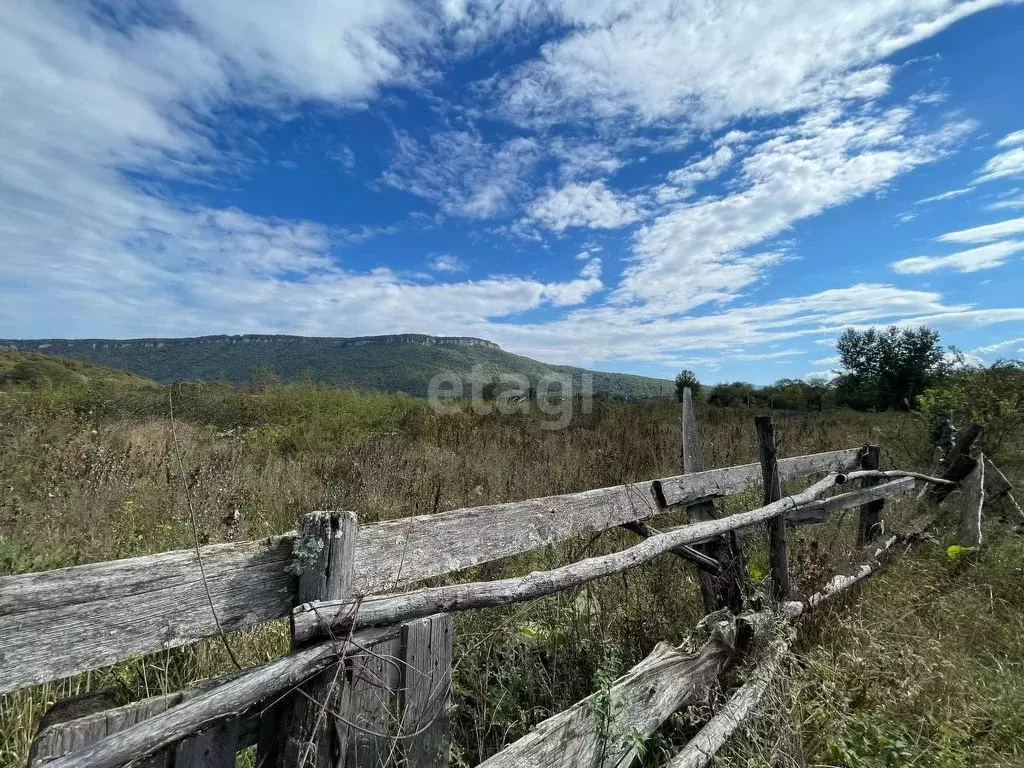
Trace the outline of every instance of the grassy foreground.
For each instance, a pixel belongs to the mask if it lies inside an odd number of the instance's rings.
[[[192,546],[185,488],[194,501],[204,542],[250,539],[288,531],[302,514],[315,509],[353,509],[365,522],[648,479],[677,473],[679,437],[677,405],[666,400],[625,405],[599,400],[591,413],[577,413],[566,430],[544,430],[535,414],[479,416],[467,411],[442,417],[410,397],[365,394],[303,385],[246,390],[207,384],[176,388],[106,386],[0,393],[0,573],[20,573]],[[794,663],[758,721],[730,746],[718,763],[741,766],[1012,766],[1024,761],[1023,547],[1018,526],[988,522],[989,544],[975,559],[949,560],[941,541],[906,555],[853,599],[818,616],[803,630]],[[460,615],[456,621],[453,765],[471,766],[633,665],[662,639],[677,642],[687,635],[702,613],[693,572],[667,556],[644,568],[532,604]],[[0,766],[23,765],[37,721],[50,702],[72,693],[113,687],[126,700],[173,690],[230,670],[218,643],[172,651],[0,698]],[[783,457],[878,441],[884,446],[883,465],[911,466],[922,456],[922,429],[910,416],[842,412],[774,416]],[[850,557],[856,515],[853,511],[827,525],[801,530],[791,543],[798,590],[811,590]],[[754,461],[757,453],[751,412],[744,409],[707,409],[699,415],[707,457],[714,467]],[[511,576],[634,544],[628,533],[612,532],[485,567]],[[244,665],[262,663],[287,649],[286,628],[271,625],[231,638]],[[659,765],[700,723],[680,715],[645,745],[644,765]],[[763,549],[752,539],[747,545],[754,577],[765,573]],[[727,513],[758,505],[758,492],[727,502]],[[896,526],[907,505],[896,503],[886,513]],[[168,417],[172,403],[177,418],[173,432]]]

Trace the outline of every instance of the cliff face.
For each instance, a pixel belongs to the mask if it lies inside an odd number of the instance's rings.
[[[533,382],[552,372],[569,375],[578,383],[585,371],[578,368],[555,366],[506,352],[493,342],[471,337],[442,337],[414,334],[345,338],[247,334],[188,338],[0,340],[0,347],[77,359],[128,371],[157,382],[216,380],[241,385],[276,379],[283,381],[312,381],[335,386],[406,393],[426,397],[431,379],[441,373],[493,376],[505,373],[525,376]],[[671,382],[624,374],[593,373],[594,390],[627,398],[667,394],[673,391]]]
[[[358,337],[316,337],[281,335],[246,334],[242,335],[218,335],[184,338],[92,339],[0,340],[0,347],[23,350],[42,351],[52,354],[70,353],[76,350],[93,349],[158,349],[173,347],[180,350],[192,346],[255,344],[272,345],[312,344],[343,348],[406,345],[469,347],[500,349],[500,345],[487,340],[471,337],[443,337],[420,334],[404,334]]]

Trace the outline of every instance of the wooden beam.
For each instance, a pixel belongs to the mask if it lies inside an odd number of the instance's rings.
[[[338,751],[335,722],[339,693],[345,682],[341,661],[328,667],[300,686],[285,709],[281,734],[281,746],[276,756],[278,768],[328,768],[335,763],[334,756]],[[303,517],[295,550],[300,556],[299,599],[305,601],[343,599],[351,593],[355,570],[355,554],[358,531],[358,521],[352,512],[331,513],[315,512]],[[292,649],[300,649],[303,645],[293,638]]]
[[[716,573],[706,568],[699,570],[698,576],[705,613],[711,613],[726,606],[736,614],[741,610],[744,602],[739,572],[743,570],[743,558],[739,543],[733,538],[720,537],[695,547],[698,553],[720,564],[720,571]],[[693,474],[705,469],[706,465],[697,428],[691,390],[685,387],[681,407],[682,455],[682,467],[684,474]],[[687,519],[690,524],[717,520],[714,500],[709,499],[690,504],[686,509]]]
[[[844,493],[825,499],[817,500],[791,511],[787,516],[787,524],[792,525],[823,523],[829,514],[899,493],[914,491],[917,480],[911,476],[888,481],[881,484]]]
[[[193,549],[0,578],[0,693],[46,682],[154,652],[186,645],[218,634]],[[424,579],[662,514],[658,491],[669,506],[723,496],[753,487],[760,479],[760,466],[753,464],[602,489],[416,517],[363,526],[357,546],[355,585],[363,593],[384,592]],[[266,540],[206,546],[201,549],[209,589],[221,624],[226,632],[240,631],[287,615],[296,603],[298,581],[292,571],[294,534]],[[857,448],[779,461],[782,481],[833,468],[847,468],[856,457]]]
[[[446,768],[449,764],[447,718],[451,699],[453,619],[451,615],[438,615],[403,625],[401,646],[400,729],[406,768]]]
[[[858,545],[863,547],[873,541],[881,534],[882,528],[881,514],[885,500],[879,499],[864,503],[860,508],[858,527]],[[872,471],[880,469],[880,446],[867,446],[861,458],[861,469]],[[861,487],[866,488],[878,484],[879,480],[870,477],[861,480]]]
[[[985,498],[984,487],[985,462],[983,454],[979,454],[974,470],[961,483],[962,496],[961,517],[957,539],[962,546],[974,548],[980,547],[982,540],[981,520],[982,510]]]
[[[693,547],[687,545],[683,545],[672,550],[672,553],[704,570],[716,575],[720,574],[723,569],[721,564],[716,560],[703,554]],[[658,535],[663,532],[642,521],[624,524],[623,528],[644,538],[648,538]]]
[[[768,537],[770,570],[772,582],[772,597],[779,602],[787,598],[790,589],[789,580],[788,547],[786,531],[786,516],[778,516],[766,522]],[[769,504],[782,498],[782,486],[779,474],[773,423],[770,416],[756,416],[755,421],[764,490],[764,504]]]
[[[324,602],[300,606],[292,615],[294,636],[306,642],[330,630],[337,632],[351,626],[358,627],[390,625],[438,613],[444,613],[519,603],[574,587],[602,577],[634,568],[680,545],[710,538],[765,521],[815,499],[844,478],[839,475],[831,474],[803,491],[758,509],[717,520],[692,524],[652,537],[633,547],[607,555],[587,559],[554,570],[535,572],[523,577],[481,583],[463,584],[426,588],[401,594],[367,596],[356,601]]]
[[[353,651],[395,638],[399,632],[397,626],[357,633],[350,641],[328,642],[301,650],[239,675],[233,679],[84,748],[46,763],[47,768],[117,768],[167,747],[222,720],[247,712],[261,701],[270,700],[297,685]]]
[[[736,653],[736,620],[717,614],[708,618],[715,629],[710,640],[695,652],[661,643],[643,660],[606,690],[598,692],[544,721],[528,734],[480,764],[479,768],[520,768],[524,766],[543,766],[547,768],[574,768],[581,765],[590,768],[609,768],[631,764],[634,754],[632,736],[649,737],[675,710],[706,700],[718,683],[718,677]]]

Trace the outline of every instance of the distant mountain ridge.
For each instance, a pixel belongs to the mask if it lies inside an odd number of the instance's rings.
[[[430,378],[446,370],[467,376],[476,365],[487,378],[504,373],[524,375],[533,383],[549,372],[570,376],[578,388],[585,373],[593,375],[594,390],[628,399],[671,394],[675,385],[671,381],[627,374],[590,371],[570,366],[551,365],[505,351],[495,342],[472,337],[442,337],[419,334],[354,337],[317,337],[286,335],[243,334],[180,338],[0,340],[1,347],[80,359],[128,371],[159,382],[218,379],[237,384],[250,384],[255,376],[278,375],[284,382],[305,378],[327,384],[425,396]]]

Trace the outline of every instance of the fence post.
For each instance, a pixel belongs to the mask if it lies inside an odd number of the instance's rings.
[[[447,734],[447,712],[450,700],[452,676],[452,648],[453,620],[451,614],[441,614],[402,625],[401,641],[401,733],[404,737],[405,765],[409,768],[444,768],[449,765]]]
[[[786,529],[786,515],[782,514],[766,522],[768,536],[770,569],[772,581],[772,592],[774,599],[781,601],[787,599],[789,591],[788,547]],[[756,416],[755,421],[764,488],[764,501],[766,505],[782,498],[781,481],[778,470],[774,426],[770,416]]]
[[[881,520],[881,513],[884,506],[884,498],[861,505],[859,511],[858,544],[863,547],[875,540],[880,534],[882,529]],[[876,445],[869,445],[864,448],[860,461],[860,468],[866,470],[877,470],[880,466],[880,447]],[[865,478],[861,483],[861,487],[868,487],[878,484],[881,480],[869,478]]]
[[[256,765],[265,766],[276,765],[280,768],[327,768],[335,763],[336,746],[334,742],[335,718],[329,713],[336,710],[339,689],[345,686],[343,663],[336,663],[304,683],[286,702],[277,734],[265,732],[276,726],[272,718],[261,724],[260,751]],[[341,599],[350,592],[354,580],[355,546],[358,533],[358,521],[352,512],[313,512],[303,518],[294,544],[296,561],[300,568],[298,595],[299,603],[328,599]]]
[[[736,536],[732,534],[728,540],[723,536],[711,542],[693,547],[700,553],[716,560],[722,565],[722,571],[717,575],[703,569],[697,569],[705,610],[708,614],[726,606],[735,613],[742,611],[743,599],[740,576],[744,566],[744,558]],[[699,437],[697,431],[691,391],[687,386],[683,392],[681,419],[682,435],[681,459],[683,474],[701,471],[705,468]],[[714,501],[708,500],[686,507],[688,523],[693,523],[716,519]]]

